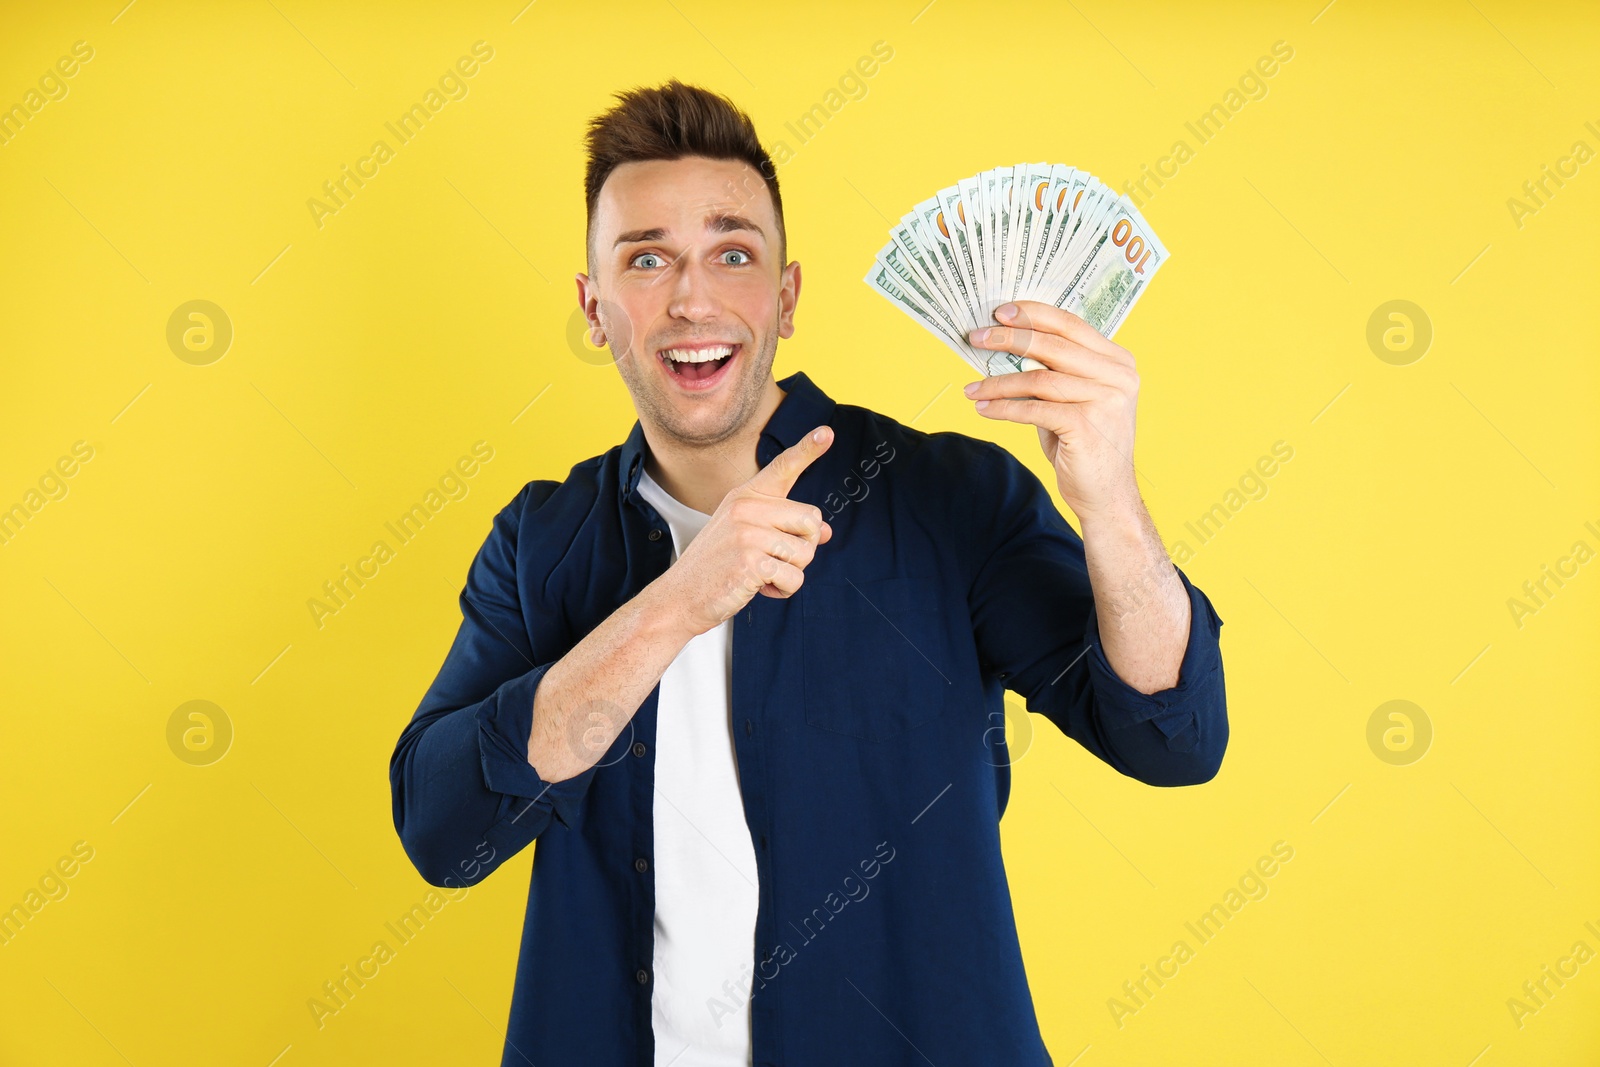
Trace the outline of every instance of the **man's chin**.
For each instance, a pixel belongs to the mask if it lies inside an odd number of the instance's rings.
[[[737,397],[710,396],[686,398],[669,395],[663,399],[663,416],[658,421],[673,437],[690,444],[714,444],[727,439],[739,430],[748,417],[745,407],[737,403]]]

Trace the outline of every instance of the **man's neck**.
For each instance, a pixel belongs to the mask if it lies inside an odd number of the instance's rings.
[[[756,444],[768,421],[787,394],[769,377],[760,403],[745,424],[732,436],[714,445],[696,445],[672,439],[648,422],[642,423],[648,447],[644,465],[651,478],[676,500],[694,510],[709,514],[714,512],[728,492],[757,474]]]

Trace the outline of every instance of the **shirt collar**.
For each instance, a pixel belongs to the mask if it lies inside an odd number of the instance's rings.
[[[759,436],[757,450],[757,463],[763,467],[780,452],[798,443],[804,434],[820,425],[830,424],[837,403],[814,384],[804,372],[797,372],[777,383],[786,393]],[[634,497],[648,446],[641,423],[637,419],[621,449],[619,499],[625,502]]]

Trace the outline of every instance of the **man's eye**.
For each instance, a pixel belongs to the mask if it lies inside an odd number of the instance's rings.
[[[659,261],[660,257],[654,253],[641,253],[633,259],[632,266],[647,269],[653,269],[656,264],[648,263],[643,261],[652,260]]]
[[[751,258],[747,252],[737,249],[730,249],[723,253],[724,261],[728,265],[743,265],[743,263],[751,261]],[[728,262],[726,256],[740,256],[745,258],[742,261]]]

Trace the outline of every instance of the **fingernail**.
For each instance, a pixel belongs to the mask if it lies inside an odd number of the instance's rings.
[[[989,405],[990,401],[986,399],[977,401],[975,405],[976,409],[980,411],[984,410]]]
[[[819,428],[811,434],[813,442],[821,443],[825,436],[825,432],[823,429]]]
[[[977,389],[980,383],[978,382],[972,382],[965,386],[963,391],[967,396],[971,397]]]
[[[997,308],[995,312],[996,317],[1004,321],[1008,321],[1015,317],[1018,311],[1017,305],[1013,303],[1007,303]]]
[[[987,341],[992,331],[986,328],[981,328],[974,331],[971,335],[971,340],[975,343],[983,343]]]

